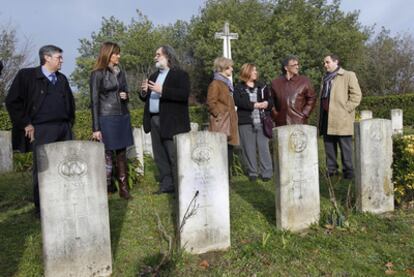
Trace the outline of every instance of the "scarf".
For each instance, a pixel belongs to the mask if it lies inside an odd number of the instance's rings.
[[[325,75],[323,78],[323,83],[322,94],[321,98],[327,98],[330,96],[331,88],[331,81],[336,77],[340,67],[336,67],[338,68],[334,71],[326,74]]]
[[[223,81],[226,84],[229,89],[230,93],[230,95],[232,95],[234,90],[232,82],[230,79],[219,73],[215,72],[214,74],[214,78],[212,79],[217,80]]]
[[[260,113],[259,109],[254,108],[251,114],[251,116],[253,125],[255,129],[260,129],[261,125]],[[257,87],[251,88],[247,87],[245,90],[248,95],[249,95],[249,99],[251,103],[255,103],[257,102],[258,94],[257,96],[258,89]]]

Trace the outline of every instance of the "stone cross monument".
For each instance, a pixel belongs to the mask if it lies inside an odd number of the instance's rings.
[[[223,57],[231,59],[231,40],[234,39],[238,39],[238,34],[236,33],[230,33],[229,27],[229,23],[227,22],[225,22],[223,30],[223,32],[221,32],[215,33],[215,38],[218,39],[223,39]]]

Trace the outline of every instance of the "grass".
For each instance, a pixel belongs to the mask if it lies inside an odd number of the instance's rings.
[[[160,269],[159,276],[382,276],[386,273],[396,276],[410,276],[414,271],[414,210],[397,210],[393,213],[380,216],[352,211],[347,216],[345,226],[338,228],[325,227],[333,210],[329,197],[326,180],[321,180],[321,222],[312,226],[308,231],[298,234],[280,230],[275,227],[274,185],[270,182],[261,182],[251,183],[245,176],[235,176],[230,187],[231,231],[231,247],[228,251],[194,255],[176,252],[171,261]],[[171,195],[154,195],[150,193],[158,188],[154,176],[154,164],[146,158],[146,172],[142,183],[135,185],[132,191],[134,199],[128,202],[120,199],[118,195],[110,195],[109,201],[113,263],[113,276],[138,276],[150,267],[156,267],[167,250],[168,246],[158,231],[155,214],[159,215],[162,223],[168,233],[174,236],[175,210],[175,197]],[[34,208],[32,202],[31,175],[27,173],[10,173],[0,175],[0,276],[43,276],[40,222],[34,215]],[[349,182],[336,178],[333,183],[341,209],[346,210],[344,206]]]

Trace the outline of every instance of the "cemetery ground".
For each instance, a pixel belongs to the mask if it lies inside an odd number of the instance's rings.
[[[275,190],[273,182],[250,182],[247,177],[240,175],[233,177],[230,184],[231,238],[231,247],[228,251],[196,255],[187,254],[175,249],[168,255],[169,244],[166,239],[170,236],[174,244],[175,208],[176,197],[172,195],[152,195],[158,187],[154,177],[155,167],[153,162],[146,156],[145,161],[145,176],[138,184],[134,184],[132,191],[134,199],[128,202],[119,198],[116,194],[109,196],[109,203],[113,268],[113,276],[152,276],[148,272],[155,272],[162,276],[382,276],[386,275],[403,276],[414,276],[414,208],[398,208],[392,213],[379,216],[355,211],[354,187],[352,182],[336,177],[330,181],[320,173],[321,213],[321,220],[304,233],[293,233],[276,229],[275,216]],[[31,173],[14,172],[0,175],[0,276],[43,276],[41,232],[40,220],[36,219],[32,202]],[[337,207],[333,203],[330,186],[335,194]],[[324,154],[320,151],[319,156],[322,167]],[[167,258],[162,266],[156,270],[167,253]]]

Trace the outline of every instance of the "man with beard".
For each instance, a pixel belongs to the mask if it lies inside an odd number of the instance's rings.
[[[145,103],[143,123],[145,133],[151,132],[151,136],[154,158],[156,164],[159,171],[159,178],[160,186],[156,194],[167,193],[173,193],[175,190],[174,168],[176,163],[176,158],[173,140],[174,135],[190,131],[190,123],[188,107],[188,99],[190,92],[190,83],[188,74],[180,68],[174,49],[168,45],[164,45],[157,49],[154,57],[155,65],[158,70],[142,83],[140,97]]]

